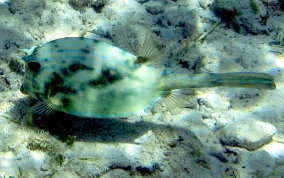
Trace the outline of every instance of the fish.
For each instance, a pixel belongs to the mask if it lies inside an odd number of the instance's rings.
[[[156,66],[154,61],[162,60],[166,57],[150,40],[146,39],[143,44],[137,55],[102,41],[94,39],[81,37],[66,37],[53,40],[42,45],[34,46],[29,49],[22,49],[27,53],[22,58],[25,64],[25,70],[24,81],[21,87],[21,91],[58,111],[81,117],[102,118],[119,118],[131,116],[136,116],[149,115],[154,104],[166,98],[176,98],[171,96],[172,91],[189,88],[214,87],[224,86],[231,87],[243,87],[263,89],[268,89],[272,90],[276,87],[273,76],[267,73],[251,72],[217,73],[199,73],[195,74],[185,73],[178,73]]]

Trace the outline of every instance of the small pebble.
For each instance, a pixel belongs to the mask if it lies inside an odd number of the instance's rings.
[[[151,14],[156,15],[162,13],[164,10],[164,8],[162,4],[158,2],[153,2],[151,1],[146,4],[146,8],[147,12],[149,12]]]
[[[259,121],[248,118],[246,119],[248,120],[232,124],[225,127],[219,131],[221,142],[225,145],[234,146],[248,149],[249,150],[255,150],[272,141],[272,136],[276,133],[277,129],[272,124]]]
[[[49,165],[47,164],[42,164],[40,169],[43,171],[48,171],[49,169]]]

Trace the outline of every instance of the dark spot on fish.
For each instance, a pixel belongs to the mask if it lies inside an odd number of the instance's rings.
[[[85,65],[78,62],[74,63],[69,66],[69,70],[72,72],[76,72],[80,70],[95,70],[91,67],[89,67]]]
[[[54,47],[57,48],[60,46],[57,44],[55,44]]]
[[[65,76],[69,76],[70,74],[70,73],[67,68],[61,68],[60,70],[63,75]]]
[[[46,59],[45,57],[44,61],[48,61],[47,57]]]
[[[68,93],[69,94],[70,93],[75,94],[78,92],[76,90],[69,86],[61,86],[63,87],[59,87],[62,91],[62,93]]]
[[[51,77],[50,81],[45,84],[44,95],[48,97],[56,94],[57,91],[58,93],[57,88],[61,85],[62,85],[64,81],[62,77],[57,73],[53,73],[52,77]]]
[[[122,63],[126,66],[129,66],[127,67],[134,70],[135,69],[136,69],[142,65],[138,63],[134,61],[134,62],[127,60],[126,60]]]
[[[65,52],[70,50],[67,49],[60,49],[56,51],[59,53]]]
[[[72,104],[72,102],[67,98],[63,98],[61,101],[63,107],[66,108],[70,107]]]
[[[110,84],[120,80],[123,79],[123,76],[114,69],[111,69],[107,68],[109,69],[104,69],[102,72],[102,74],[99,78],[91,80],[89,82],[90,85],[98,87],[106,86]]]
[[[89,59],[84,56],[79,56],[73,59],[70,60],[78,60],[78,61],[82,60],[83,61],[87,61],[85,60]]]
[[[50,91],[49,96],[53,96],[57,94],[58,93],[68,94],[73,93],[71,94],[76,94],[76,90],[71,88],[72,87],[66,86],[55,86],[54,88],[54,86],[50,88]]]
[[[67,79],[68,78],[76,74],[76,73],[71,71],[67,68],[60,68],[61,73],[64,77],[65,78]]]
[[[51,79],[50,84],[54,85],[58,85],[63,83],[64,81],[62,77],[57,73],[53,73],[53,77]]]
[[[81,49],[81,53],[82,52],[87,54],[91,52],[87,49]]]
[[[102,73],[105,77],[106,78],[107,78],[109,82],[113,82],[119,80],[123,78],[122,75],[121,75],[116,71],[118,70],[110,69],[106,69],[102,71]]]
[[[99,43],[101,41],[93,39],[94,44],[95,43]]]

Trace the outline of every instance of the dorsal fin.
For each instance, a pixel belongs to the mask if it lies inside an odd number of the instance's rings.
[[[142,47],[138,52],[137,63],[143,64],[144,63],[149,63],[152,65],[157,65],[163,63],[163,61],[166,57],[166,55],[161,52],[158,48],[156,44],[154,43],[152,39],[153,39],[152,34],[151,36],[150,32],[145,32],[144,42],[143,43]]]

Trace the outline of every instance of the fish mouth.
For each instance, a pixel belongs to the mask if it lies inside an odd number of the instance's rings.
[[[23,84],[20,88],[21,93],[25,95],[28,95],[27,91],[25,90]]]

